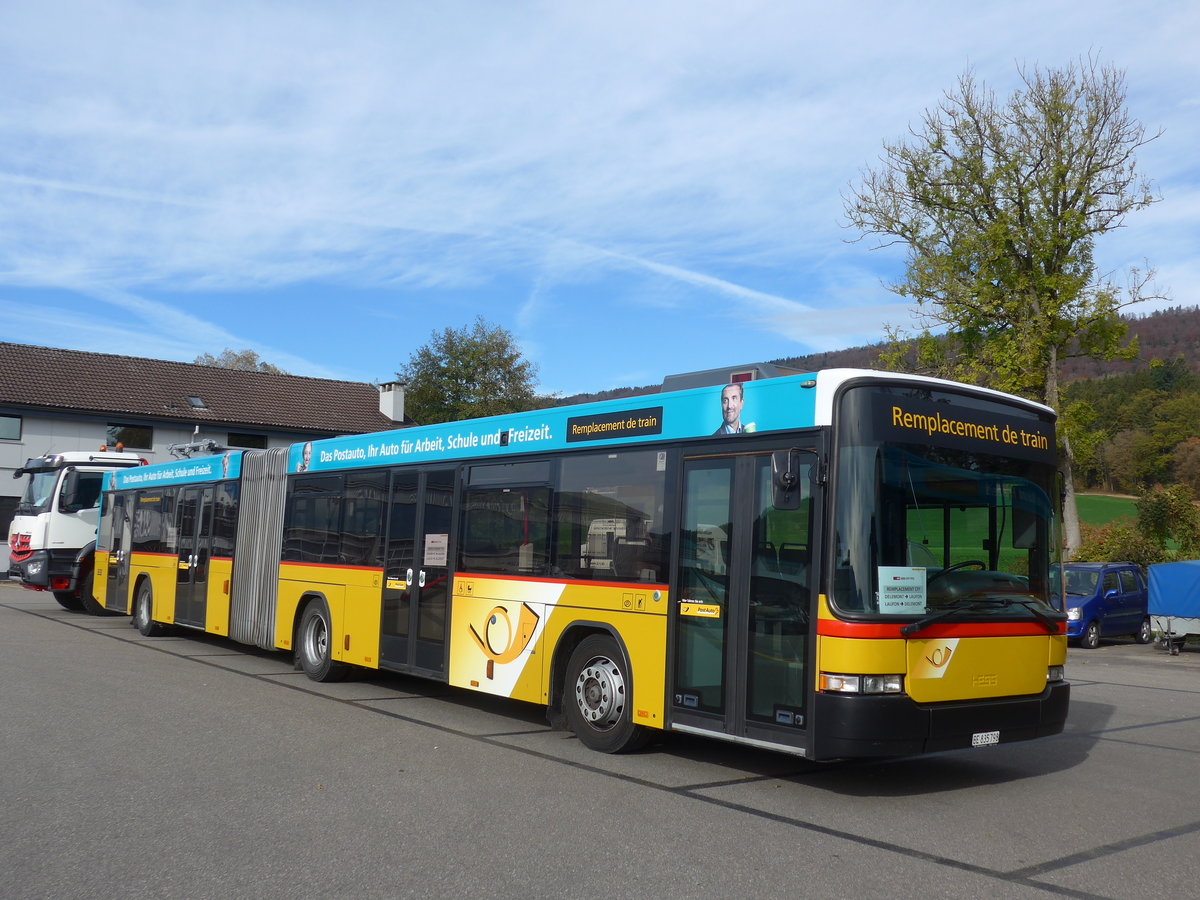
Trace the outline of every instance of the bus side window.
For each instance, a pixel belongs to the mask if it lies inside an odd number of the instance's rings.
[[[514,487],[471,488],[464,493],[462,537],[460,555],[461,568],[470,571],[532,575],[546,574],[549,564],[549,509],[551,492],[548,487]]]
[[[336,564],[339,560],[341,545],[341,514],[343,503],[343,478],[339,476],[304,476],[290,481],[285,513],[283,546],[281,558],[285,561]]]

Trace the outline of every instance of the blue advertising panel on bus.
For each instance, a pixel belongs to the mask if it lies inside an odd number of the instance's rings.
[[[490,457],[573,448],[615,446],[648,441],[757,433],[814,426],[815,418],[814,374],[700,388],[666,394],[653,394],[588,404],[545,409],[523,413],[315,441],[290,447],[288,472],[316,472],[361,467],[480,457]]]
[[[240,477],[242,450],[211,456],[167,462],[118,470],[105,474],[104,490],[119,490],[156,487],[166,485],[210,482],[225,479],[235,479]]]

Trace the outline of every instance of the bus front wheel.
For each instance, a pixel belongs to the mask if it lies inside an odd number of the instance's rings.
[[[329,611],[324,601],[317,599],[309,603],[301,617],[296,650],[299,666],[310,679],[319,682],[333,682],[342,680],[346,673],[346,665],[332,660],[332,631]]]
[[[573,650],[566,670],[564,703],[569,724],[582,743],[591,749],[607,753],[617,753],[637,749],[645,744],[649,736],[648,729],[633,722],[630,673],[625,670],[624,657],[615,641],[606,635],[595,634],[587,637]]]

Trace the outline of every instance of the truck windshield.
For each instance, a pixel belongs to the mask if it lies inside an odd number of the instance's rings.
[[[36,515],[49,510],[59,472],[55,471],[37,472],[30,474],[23,493],[18,505],[17,515]]]
[[[834,565],[831,598],[835,609],[846,614],[882,615],[917,620],[955,608],[970,616],[1034,618],[1054,611],[1049,581],[1051,565],[1057,561],[1057,525],[1053,501],[1055,467],[1052,453],[1006,453],[1002,441],[988,441],[992,427],[999,436],[1011,422],[1012,434],[1031,434],[1040,423],[1016,417],[1012,408],[967,397],[916,397],[859,387],[843,409],[836,469]],[[895,440],[909,437],[897,423],[906,424],[902,411],[937,409],[944,419],[985,423],[976,427],[979,439],[953,441],[922,431],[923,441]],[[1043,423],[1047,443],[1053,447],[1052,424]]]

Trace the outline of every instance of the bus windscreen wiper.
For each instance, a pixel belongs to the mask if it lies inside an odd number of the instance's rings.
[[[983,608],[1008,607],[1014,605],[1022,606],[1040,620],[1050,633],[1058,631],[1058,623],[1036,607],[1032,601],[1009,598],[978,598],[960,602],[946,607],[902,627],[899,632],[906,637],[910,636],[937,622],[963,611]]]
[[[1050,633],[1056,633],[1058,630],[1059,623],[1054,619],[1038,609],[1034,602],[1029,600],[1007,599],[1005,604],[1014,604],[1022,606],[1031,612],[1036,618],[1040,620]]]

